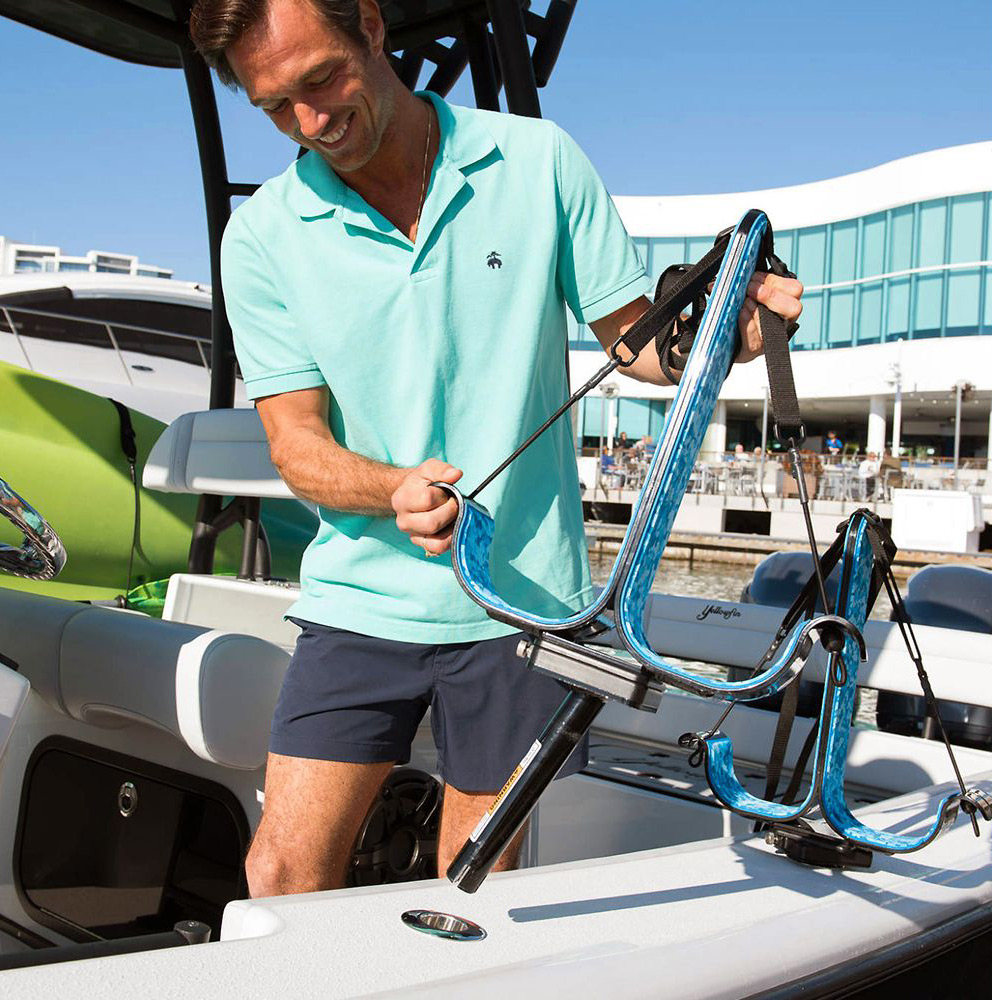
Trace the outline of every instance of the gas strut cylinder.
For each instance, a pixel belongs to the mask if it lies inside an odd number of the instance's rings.
[[[472,893],[480,886],[513,837],[526,821],[542,793],[564,765],[569,755],[589,729],[606,701],[594,693],[572,689],[567,695],[545,728],[517,766],[447,870],[447,878],[462,890]]]

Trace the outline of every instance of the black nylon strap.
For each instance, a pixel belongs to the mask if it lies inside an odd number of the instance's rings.
[[[659,330],[655,337],[655,343],[660,365],[667,379],[673,384],[678,383],[684,370],[706,306],[706,296],[701,292],[692,299],[690,315],[684,319],[681,314]],[[656,287],[655,301],[661,301],[670,293],[680,279],[691,270],[687,264],[675,264],[667,268],[660,277]]]
[[[699,262],[669,280],[669,287],[664,290],[660,279],[656,295],[656,300],[617,342],[617,347],[622,346],[636,356],[649,343],[668,333],[684,307],[704,295],[708,284],[716,275],[727,249],[731,231],[719,234],[714,245]]]
[[[140,490],[136,467],[137,457],[136,435],[128,406],[115,399],[108,397],[118,413],[120,425],[120,442],[122,451],[128,463],[134,494],[134,506],[132,539],[129,556],[126,583],[124,593],[125,604],[131,588],[135,553],[139,545],[140,537]]]
[[[794,765],[792,778],[781,799],[783,805],[792,805],[798,796],[809,759],[817,738],[818,725],[814,724],[810,729]]]
[[[752,677],[759,673],[762,667],[773,658],[782,642],[801,618],[814,616],[818,588],[815,574],[811,574],[785,614],[774,639],[768,649],[752,670]],[[843,548],[843,535],[839,534],[820,558],[821,572],[826,580],[838,562]],[[829,613],[830,608],[824,608],[824,613]]]
[[[765,800],[772,801],[777,791],[797,710],[801,673],[785,691],[769,756],[766,773]],[[801,617],[813,617],[819,589],[816,574],[811,574],[784,617],[776,637],[753,673],[757,673],[763,665],[771,659],[778,647]],[[819,559],[820,569],[823,579],[827,578],[838,562],[843,551],[844,535],[840,533]],[[798,789],[797,778],[801,782],[812,744],[807,736],[808,747],[805,743],[795,763],[793,778],[786,795],[794,795]],[[793,801],[787,797],[782,800],[787,803]],[[830,608],[824,608],[824,613],[830,613]]]
[[[122,451],[129,462],[133,465],[137,460],[136,437],[129,410],[125,405],[113,398],[108,398],[117,410],[120,423],[120,442]]]
[[[805,432],[795,388],[788,343],[798,329],[798,323],[788,322],[759,302],[757,312],[757,319],[762,333],[775,435],[781,444],[788,445],[790,438],[798,448],[805,440]],[[771,228],[769,224],[762,250],[769,273],[782,277],[795,278],[795,274],[774,254]]]
[[[788,745],[798,706],[799,681],[797,677],[791,685],[786,689],[781,706],[767,766],[764,798],[768,801],[772,801],[777,790]]]

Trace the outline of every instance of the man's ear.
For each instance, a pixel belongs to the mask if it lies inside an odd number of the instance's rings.
[[[378,3],[374,0],[360,0],[360,27],[371,56],[376,57],[382,53],[385,37],[385,26]]]

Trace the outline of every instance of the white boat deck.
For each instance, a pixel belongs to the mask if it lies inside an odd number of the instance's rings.
[[[879,854],[871,871],[838,872],[802,867],[777,854],[758,837],[748,836],[492,876],[474,896],[467,896],[443,880],[229,904],[220,943],[75,963],[71,970],[56,966],[7,972],[3,980],[8,1000],[51,995],[70,1000],[139,989],[142,997],[225,997],[429,995],[433,997],[602,996],[742,997],[887,946],[992,899],[992,847],[987,836],[975,839],[965,818],[920,855],[890,859]],[[474,920],[488,931],[486,940],[458,943],[418,933],[400,923],[400,914],[413,908],[433,908]],[[943,787],[878,804],[863,811],[887,828],[911,829],[933,813]],[[992,772],[980,784],[992,791]]]

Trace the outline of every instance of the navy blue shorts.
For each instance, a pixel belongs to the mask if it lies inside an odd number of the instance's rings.
[[[386,640],[292,618],[302,629],[275,708],[270,741],[270,751],[281,755],[357,763],[408,762],[415,733],[429,706],[440,774],[445,782],[464,792],[496,791],[502,786],[567,694],[563,684],[527,669],[526,661],[515,654],[522,634],[468,643],[432,645]],[[580,770],[588,760],[588,743],[583,740],[566,763],[560,777]]]

